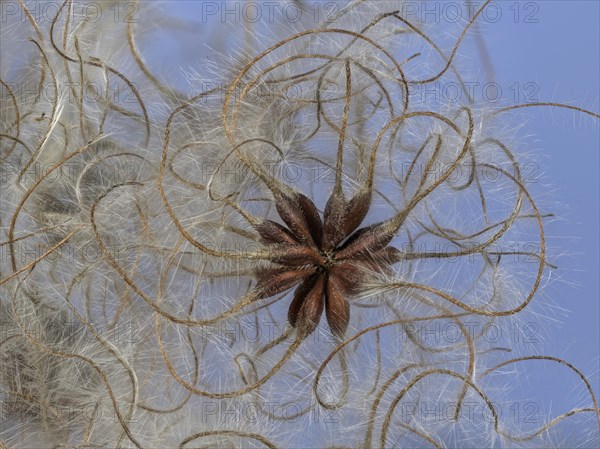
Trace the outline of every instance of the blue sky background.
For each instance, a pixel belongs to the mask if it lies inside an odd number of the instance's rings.
[[[565,355],[576,364],[593,372],[598,363],[599,349],[599,201],[599,129],[595,120],[576,112],[547,108],[531,108],[527,110],[527,128],[535,137],[531,139],[533,150],[540,155],[541,185],[533,187],[538,193],[555,202],[557,220],[547,226],[551,248],[567,253],[558,261],[560,265],[557,275],[562,281],[552,286],[552,299],[572,313],[563,316],[564,323],[547,343],[559,353],[570,347]],[[509,19],[495,26],[487,26],[482,30],[493,60],[497,80],[502,86],[516,81],[520,83],[532,82],[536,84],[540,101],[554,101],[583,107],[594,111],[598,110],[599,86],[599,3],[594,1],[541,1],[537,15],[539,23],[516,23]]]
[[[579,113],[551,108],[528,108],[521,114],[527,117],[526,134],[532,134],[531,148],[539,157],[542,180],[533,190],[557,213],[557,219],[546,226],[550,250],[565,255],[557,260],[559,267],[547,292],[550,301],[566,311],[555,313],[561,323],[548,323],[549,332],[545,333],[540,352],[566,359],[592,378],[595,391],[599,391],[598,366],[600,353],[599,228],[599,180],[600,128],[597,120]],[[600,3],[596,1],[561,1],[535,2],[536,8],[527,5],[534,2],[520,2],[521,12],[534,13],[538,23],[526,23],[523,13],[518,21],[504,18],[496,24],[484,23],[481,30],[491,55],[497,81],[501,86],[534,82],[540,101],[560,102],[578,106],[597,112],[599,108],[600,64]],[[552,410],[558,410],[572,401],[574,392],[585,398],[580,388],[573,390],[559,386],[561,380],[572,386],[576,378],[565,370],[535,361],[527,367],[533,381],[527,383],[528,392],[552,398]],[[577,421],[571,421],[565,427],[565,439],[577,433]],[[499,2],[506,10],[515,2]],[[545,368],[553,368],[549,377]]]

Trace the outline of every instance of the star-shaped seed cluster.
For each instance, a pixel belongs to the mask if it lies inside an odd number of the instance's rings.
[[[314,203],[306,196],[298,192],[286,193],[274,192],[276,209],[285,226],[267,218],[255,227],[264,243],[273,250],[269,268],[261,268],[256,271],[257,282],[255,291],[259,299],[273,296],[297,286],[288,311],[288,320],[301,336],[308,336],[318,325],[324,309],[329,327],[335,336],[342,338],[347,330],[350,317],[348,298],[357,295],[369,273],[388,273],[399,252],[396,248],[388,245],[395,235],[394,230],[385,222],[357,229],[363,221],[370,207],[370,192],[364,189],[347,202],[339,189],[334,189],[326,204],[322,220]]]

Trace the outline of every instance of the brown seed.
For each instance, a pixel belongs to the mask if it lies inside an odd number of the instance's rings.
[[[357,264],[350,262],[344,262],[334,265],[329,271],[329,276],[334,278],[336,286],[344,296],[351,296],[357,293],[360,285],[364,278],[364,270]]]
[[[339,338],[343,338],[348,326],[350,318],[350,308],[348,303],[342,293],[337,276],[334,275],[329,277],[326,290],[326,303],[325,307],[326,315],[330,329],[335,336]]]
[[[393,238],[395,234],[386,229],[386,222],[360,229],[346,242],[336,254],[336,260],[342,260],[358,256],[367,253],[375,253],[387,246]]]
[[[281,225],[271,220],[266,219],[254,228],[256,229],[265,244],[281,244],[296,245],[299,243],[289,230]]]
[[[323,258],[315,249],[309,246],[299,245],[295,245],[293,246],[286,246],[282,248],[281,254],[273,257],[272,261],[279,264],[294,267],[292,266],[315,265],[323,265]]]
[[[257,278],[258,280],[255,286],[255,291],[258,299],[268,298],[269,297],[283,292],[291,288],[298,283],[315,272],[315,267],[305,267],[307,268],[289,269],[283,269],[279,268],[275,269],[268,269],[260,270],[257,274]]]
[[[315,205],[309,198],[299,192],[297,196],[300,207],[306,219],[311,236],[318,247],[320,247],[322,243],[323,231],[323,224],[318,211]]]
[[[288,320],[290,324],[294,327],[296,327],[299,313],[301,308],[305,301],[307,295],[311,291],[320,275],[315,273],[314,275],[307,277],[298,287],[295,292],[288,311]]]
[[[323,276],[316,274],[309,284],[308,279],[297,291],[291,306],[289,315],[295,315],[290,323],[297,328],[300,334],[305,336],[313,332],[318,325],[324,308],[325,280]],[[299,309],[296,305],[300,303]]]
[[[298,194],[291,196],[278,192],[274,194],[276,207],[278,213],[280,217],[288,227],[291,232],[299,242],[314,245],[315,243],[313,239],[307,218],[300,205],[300,201]]]
[[[334,190],[326,204],[324,212],[324,221],[323,250],[329,251],[336,247],[345,237],[344,232],[344,223],[346,215],[346,203],[342,193]]]
[[[347,211],[344,224],[344,237],[346,237],[356,230],[363,221],[367,214],[370,207],[370,192],[367,190],[362,190],[353,197],[347,204]]]

